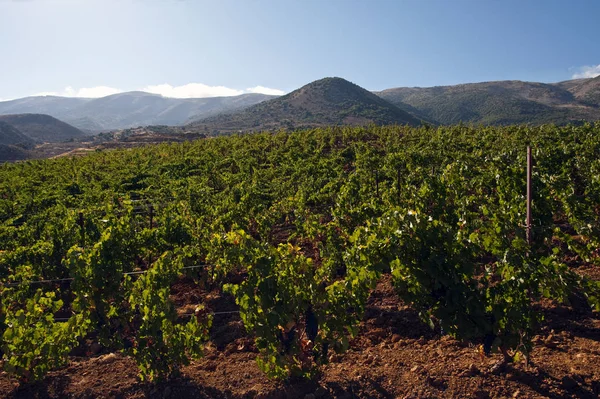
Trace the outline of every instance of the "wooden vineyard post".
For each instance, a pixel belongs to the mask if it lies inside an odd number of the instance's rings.
[[[83,212],[79,212],[78,215],[78,219],[77,224],[79,225],[80,229],[81,242],[81,246],[84,247],[85,245],[85,238],[84,219]]]
[[[531,148],[529,145],[527,148],[527,205],[526,228],[526,235],[527,243],[530,247],[531,244],[532,236],[531,232],[532,226],[531,205],[532,197],[532,186],[531,182],[532,172],[532,161]]]

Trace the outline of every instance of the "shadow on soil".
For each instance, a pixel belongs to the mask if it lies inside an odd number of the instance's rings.
[[[594,381],[589,389],[582,386],[583,381],[578,381],[571,377],[565,375],[561,380],[555,377],[542,370],[532,373],[526,371],[515,369],[510,370],[514,374],[514,379],[528,386],[533,390],[542,396],[553,399],[573,398],[586,399],[595,399],[599,397],[600,393],[600,383]]]
[[[103,392],[99,395],[103,397],[118,399],[132,397],[143,397],[156,399],[181,398],[193,398],[202,399],[215,398],[248,399],[252,398],[275,399],[303,399],[307,396],[314,398],[332,398],[347,399],[363,397],[387,399],[395,397],[372,378],[365,378],[360,381],[333,382],[323,383],[308,381],[295,381],[281,384],[269,392],[260,392],[250,389],[244,394],[235,394],[229,390],[221,390],[200,385],[190,379],[180,378],[167,383],[156,384],[146,383],[138,383],[125,389]],[[70,378],[61,376],[16,388],[13,392],[8,393],[7,398],[63,398],[67,397],[86,398],[93,398],[98,397],[99,389],[75,393],[67,391],[70,382]]]

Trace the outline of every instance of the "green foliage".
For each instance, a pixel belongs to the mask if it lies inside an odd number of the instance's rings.
[[[318,365],[327,362],[329,347],[338,353],[348,349],[348,338],[357,335],[357,328],[362,316],[369,290],[375,281],[374,276],[354,269],[343,279],[336,279],[332,270],[323,264],[319,265],[300,253],[300,248],[288,243],[272,248],[262,246],[258,243],[250,243],[254,258],[253,263],[247,266],[248,279],[238,285],[227,285],[223,288],[234,295],[246,328],[255,333],[257,347],[260,353],[258,361],[260,368],[270,376],[280,378],[315,375]]]
[[[148,271],[132,284],[129,296],[128,303],[131,308],[131,314],[128,321],[130,326],[135,325],[132,347],[127,350],[135,360],[140,371],[141,380],[159,380],[169,376],[178,371],[179,366],[189,364],[189,357],[196,358],[202,355],[202,342],[208,339],[208,330],[212,321],[211,317],[202,318],[202,309],[196,309],[197,314],[184,324],[177,324],[177,314],[173,304],[169,299],[170,284],[174,282],[181,272],[182,263],[180,258],[171,253],[165,253],[156,261]]]
[[[2,337],[2,347],[5,370],[20,377],[22,381],[29,381],[41,379],[49,370],[64,365],[67,361],[70,350],[78,343],[77,339],[85,335],[89,326],[89,320],[82,314],[70,317],[66,323],[62,323],[54,321],[54,315],[63,305],[63,301],[55,298],[54,293],[37,290],[34,295],[26,300],[23,306],[10,306],[6,307],[5,323],[6,327]],[[8,292],[2,292],[3,300],[7,297]]]
[[[532,336],[542,317],[535,305],[542,297],[567,304],[575,292],[583,295],[593,307],[600,310],[600,286],[567,266],[574,259],[598,264],[600,237],[600,124],[576,126],[477,128],[462,126],[439,128],[380,127],[315,129],[288,133],[243,135],[178,144],[149,146],[125,151],[97,152],[81,158],[26,162],[0,166],[0,332],[7,371],[33,379],[64,363],[71,348],[84,337],[97,339],[108,350],[125,352],[137,361],[142,379],[166,379],[191,358],[199,356],[211,322],[199,305],[197,318],[187,319],[177,314],[169,297],[171,285],[182,276],[183,266],[208,265],[188,272],[187,277],[233,294],[247,329],[255,334],[260,366],[272,377],[315,376],[330,351],[345,351],[363,315],[368,295],[382,273],[390,273],[399,296],[420,312],[423,321],[452,335],[510,355],[530,354]],[[525,240],[525,145],[534,147],[532,244]],[[29,283],[55,279],[73,279],[59,282]],[[67,324],[54,320],[67,314]],[[77,213],[83,212],[83,227]]]

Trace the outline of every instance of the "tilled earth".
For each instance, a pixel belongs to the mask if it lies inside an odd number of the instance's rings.
[[[105,397],[110,398],[176,398],[180,397],[207,398],[404,398],[600,398],[600,315],[582,307],[568,307],[547,303],[539,305],[546,319],[534,340],[535,344],[530,363],[516,363],[499,370],[494,367],[501,360],[501,354],[482,359],[476,347],[433,332],[419,320],[417,314],[398,300],[388,277],[384,277],[369,299],[369,305],[358,337],[352,341],[351,348],[345,355],[333,355],[319,378],[312,382],[303,381],[279,382],[268,379],[257,367],[252,337],[247,334],[237,313],[215,315],[211,336],[203,358],[182,369],[181,376],[165,384],[142,383],[137,377],[137,369],[133,361],[118,354],[100,352],[88,357],[73,356],[67,367],[50,373],[42,382],[20,386],[4,372],[0,374],[0,397],[79,398]],[[224,312],[237,309],[232,299],[215,291],[204,291],[185,278],[173,286],[173,299],[184,314],[192,304],[203,302],[214,312]],[[596,277],[597,269],[589,267],[583,273]]]

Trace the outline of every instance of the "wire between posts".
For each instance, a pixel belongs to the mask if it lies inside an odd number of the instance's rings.
[[[236,311],[226,311],[216,312],[204,313],[206,314],[215,316],[222,315],[234,314],[238,314],[241,312],[238,310]],[[69,318],[55,318],[54,321],[57,322],[67,322],[71,319]],[[197,314],[193,313],[188,313],[184,314],[178,315],[180,317],[187,317],[194,316]]]
[[[71,281],[75,278],[62,278],[60,279],[51,279],[37,280],[28,282],[24,281],[5,284],[4,285],[8,287],[12,287],[17,286],[24,284],[32,285],[35,284],[40,284],[60,282]],[[199,268],[210,267],[215,265],[207,264],[203,264],[199,265],[187,266],[183,267],[182,270],[187,270]],[[130,275],[138,275],[148,273],[148,269],[143,271],[138,271],[122,273],[123,276]]]

